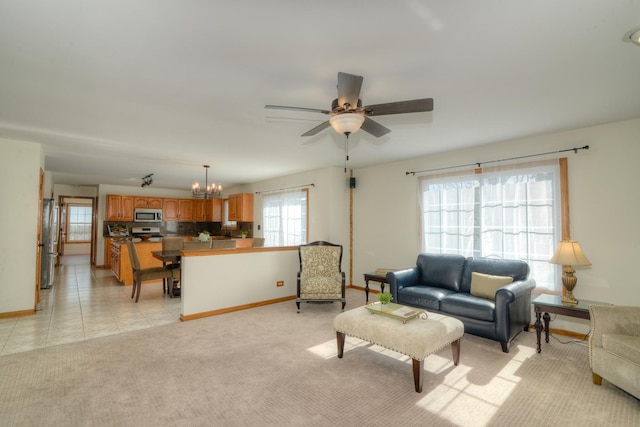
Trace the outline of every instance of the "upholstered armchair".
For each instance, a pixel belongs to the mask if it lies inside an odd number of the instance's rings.
[[[589,307],[591,323],[591,331],[589,339],[589,360],[594,384],[600,385],[603,378],[613,384],[632,395],[640,400],[640,307],[593,305]]]
[[[342,246],[323,241],[318,241],[307,244],[299,245],[300,270],[297,275],[297,297],[296,301],[298,314],[300,310],[300,302],[305,301],[316,301],[320,302],[331,301],[342,301],[342,311],[346,305],[345,290],[345,273],[341,271]]]

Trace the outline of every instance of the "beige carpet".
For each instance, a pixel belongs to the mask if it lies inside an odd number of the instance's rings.
[[[551,343],[544,345],[542,354],[535,354],[535,332],[522,333],[513,344],[510,354],[503,354],[498,343],[468,335],[463,338],[460,365],[454,368],[448,348],[426,359],[423,393],[414,392],[410,361],[400,355],[348,337],[344,359],[337,359],[332,319],[340,312],[338,304],[304,304],[298,315],[293,301],[259,308],[82,342],[0,357],[0,425],[23,426],[50,425],[63,426],[270,426],[387,425],[410,426],[424,425],[441,426],[640,426],[640,402],[605,381],[601,387],[592,385],[586,345]],[[348,289],[347,309],[364,304],[364,293]]]

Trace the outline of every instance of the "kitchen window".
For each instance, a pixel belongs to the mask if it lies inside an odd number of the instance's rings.
[[[556,160],[481,169],[459,173],[421,176],[419,180],[421,243],[423,252],[449,254],[458,254],[468,257],[485,257],[503,259],[518,259],[526,261],[530,267],[530,277],[536,280],[537,287],[554,292],[560,292],[559,268],[549,262],[562,235],[563,213],[560,187],[566,174],[561,172],[560,163]]]
[[[237,222],[235,221],[230,221],[229,218],[229,200],[224,198],[223,203],[223,227],[228,230],[235,230],[237,227]]]
[[[68,204],[67,209],[67,219],[66,223],[67,227],[66,234],[66,243],[86,243],[91,241],[91,232],[93,211],[91,206]]]
[[[295,246],[306,243],[307,239],[308,224],[307,220],[308,204],[308,189],[297,189],[293,190],[282,191],[264,194],[262,199],[263,209],[263,235],[265,239],[265,246]]]

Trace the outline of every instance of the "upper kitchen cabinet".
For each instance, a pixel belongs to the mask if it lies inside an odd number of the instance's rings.
[[[163,221],[177,221],[188,222],[194,220],[194,204],[192,199],[167,199],[169,198],[163,200]]]
[[[155,197],[135,197],[134,202],[134,208],[138,208],[163,209],[163,199]]]
[[[193,221],[193,200],[189,199],[179,199],[179,212],[178,221]]]
[[[207,200],[201,199],[197,200],[194,200],[193,205],[193,220],[197,222],[205,222],[206,220],[206,204]]]
[[[221,222],[222,214],[222,200],[217,198],[211,199],[203,199],[193,200],[193,220],[197,222]]]
[[[134,196],[112,195],[106,195],[106,221],[133,221],[134,213]]]
[[[222,222],[222,215],[223,203],[222,199],[215,198],[213,199],[208,199],[206,206],[206,217],[205,221],[212,222]]]
[[[240,193],[238,194],[233,194],[228,196],[228,216],[230,221],[247,222],[253,222],[253,193]]]

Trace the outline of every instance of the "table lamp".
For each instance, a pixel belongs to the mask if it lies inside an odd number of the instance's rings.
[[[572,292],[577,283],[577,277],[574,276],[575,271],[572,266],[590,266],[591,264],[584,254],[578,242],[566,240],[560,242],[555,253],[549,262],[555,264],[563,265],[563,273],[562,281],[566,292],[562,298],[562,304],[575,305],[578,303]]]

